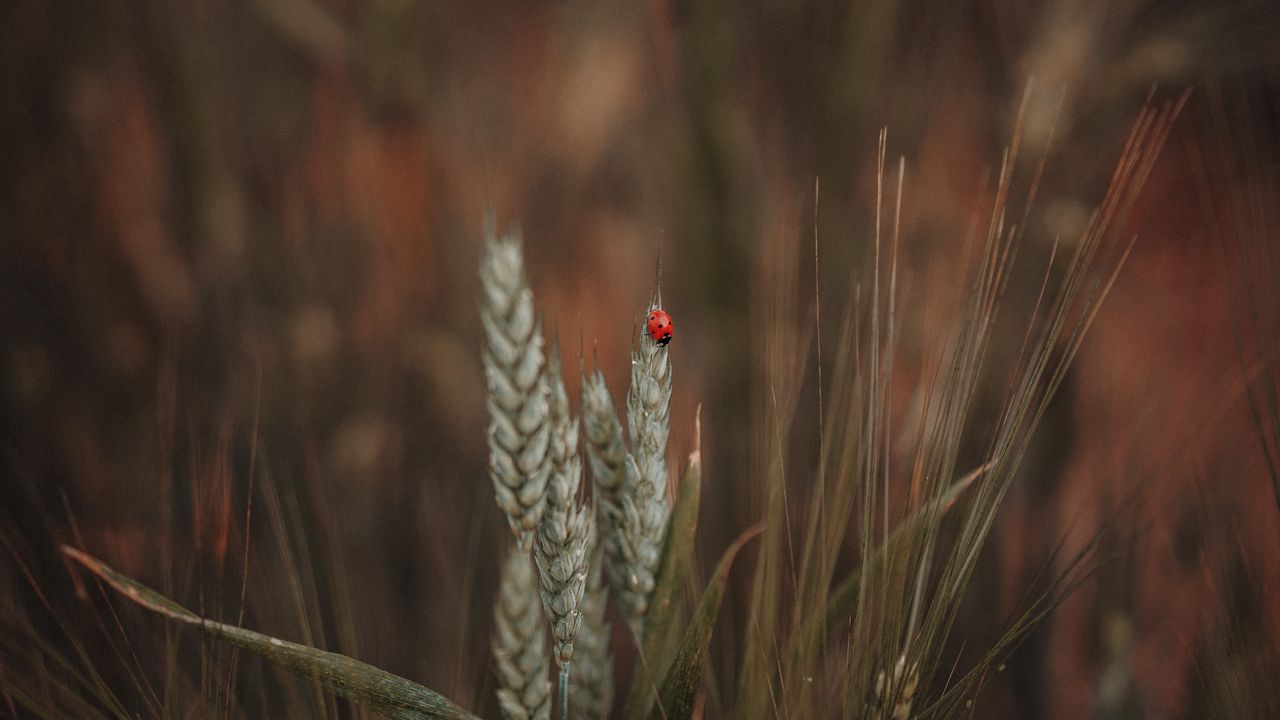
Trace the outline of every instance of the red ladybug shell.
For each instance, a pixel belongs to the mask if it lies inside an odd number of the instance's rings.
[[[672,338],[673,324],[671,317],[668,313],[660,309],[655,309],[649,314],[647,322],[647,331],[651,338],[660,346],[666,346]]]

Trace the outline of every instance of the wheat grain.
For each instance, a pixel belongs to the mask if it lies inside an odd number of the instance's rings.
[[[541,613],[535,598],[537,580],[527,551],[517,542],[510,549],[501,574],[499,592],[495,607],[495,629],[492,647],[498,681],[497,697],[503,714],[508,720],[549,720],[551,707],[551,689],[545,632]]]
[[[523,544],[537,527],[546,502],[545,493],[551,469],[548,453],[550,429],[547,420],[547,394],[543,370],[543,339],[534,316],[533,299],[524,268],[520,238],[512,232],[498,240],[491,224],[486,229],[486,251],[480,269],[483,291],[481,316],[488,342],[484,357],[488,388],[490,469],[498,505],[506,514],[512,530]]]

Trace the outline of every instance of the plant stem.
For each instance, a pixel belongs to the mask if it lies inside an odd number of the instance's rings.
[[[561,720],[568,720],[568,714],[567,710],[568,706],[569,674],[570,666],[570,662],[565,662],[560,665],[559,684],[559,694],[560,716]]]

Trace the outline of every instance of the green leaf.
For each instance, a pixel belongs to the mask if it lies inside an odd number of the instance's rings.
[[[972,471],[951,486],[942,494],[918,509],[892,531],[886,541],[869,559],[870,573],[873,577],[881,573],[887,560],[922,533],[939,517],[951,509],[962,494],[990,467],[989,463]],[[849,620],[856,606],[862,574],[861,568],[855,568],[829,596],[826,615],[815,615],[814,619],[825,617],[825,632],[828,636],[840,623]],[[805,629],[806,635],[814,629],[810,623]]]
[[[425,720],[430,718],[479,720],[474,716],[432,690],[390,673],[340,654],[320,650],[201,617],[170,599],[118,572],[96,559],[74,548],[64,545],[61,549],[64,554],[78,562],[126,597],[141,606],[169,618],[195,627],[208,635],[252,652],[306,679],[315,681],[325,690],[393,720]]]
[[[694,448],[680,482],[679,491],[672,513],[653,591],[650,595],[640,656],[637,660],[625,704],[624,717],[642,717],[652,696],[651,691],[669,667],[674,649],[667,642],[671,625],[677,609],[676,602],[687,574],[694,545],[700,502],[701,470],[700,447],[700,409],[695,424]]]
[[[727,585],[729,571],[737,554],[747,542],[762,532],[764,525],[756,525],[743,532],[725,552],[701,597],[698,607],[684,635],[671,667],[662,684],[658,706],[654,707],[649,716],[651,720],[681,720],[691,717],[704,674],[704,660]]]

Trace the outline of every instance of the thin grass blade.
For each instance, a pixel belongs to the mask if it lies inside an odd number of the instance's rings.
[[[991,465],[987,464],[972,471],[948,488],[943,494],[927,503],[896,527],[882,546],[870,558],[869,576],[875,577],[882,572],[886,562],[953,507],[960,497]],[[825,633],[829,635],[840,623],[848,620],[853,614],[856,605],[863,572],[858,568],[852,571],[830,595],[825,615],[813,617],[825,617]],[[808,625],[806,632],[813,631],[813,625]]]
[[[315,681],[326,691],[395,720],[478,720],[474,716],[430,689],[347,656],[286,641],[253,631],[203,618],[170,599],[114,570],[100,561],[74,548],[63,545],[61,550],[136,604],[166,617],[195,627],[210,636],[259,655],[271,663],[281,666],[306,679]]]
[[[658,703],[649,714],[650,720],[682,720],[692,716],[705,669],[704,662],[714,625],[726,590],[729,572],[737,554],[745,544],[763,531],[763,525],[756,525],[741,533],[725,552],[701,597],[698,607],[683,637],[671,667],[662,684]]]

